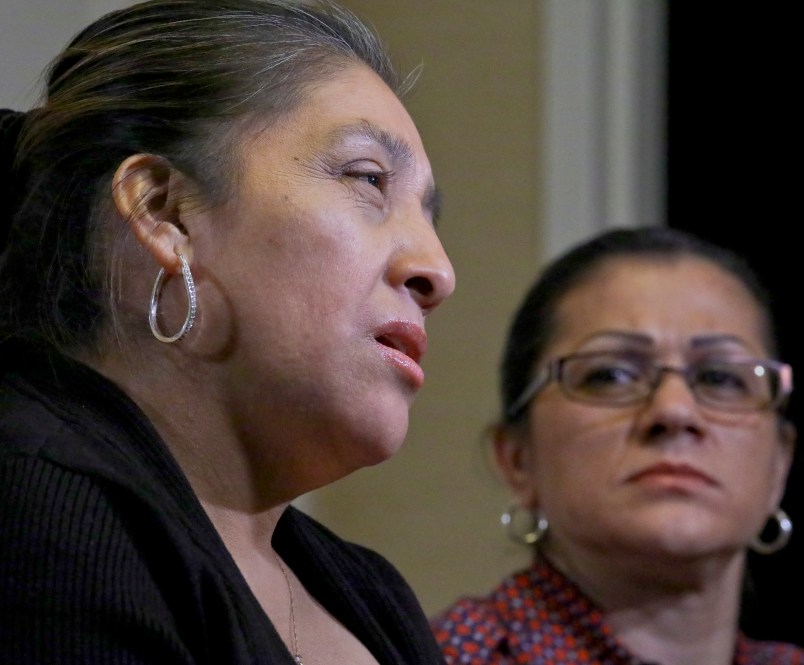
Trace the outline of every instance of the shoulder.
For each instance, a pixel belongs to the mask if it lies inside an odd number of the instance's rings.
[[[141,630],[144,638],[149,631],[174,626],[173,617],[163,602],[152,564],[158,559],[143,556],[144,533],[138,540],[132,533],[131,523],[115,508],[102,484],[87,476],[36,457],[16,457],[0,463],[0,638],[10,662],[35,662],[38,656],[24,656],[33,648],[41,657],[71,640],[81,640],[81,648],[123,648],[112,642],[127,631]],[[170,628],[160,631],[160,641],[171,642]],[[179,647],[175,640],[170,649]]]
[[[191,490],[173,457],[145,415],[129,397],[113,383],[80,363],[53,358],[51,367],[47,361],[37,358],[31,361],[32,367],[13,371],[0,378],[0,464],[24,464],[24,460],[39,470],[45,467],[33,464],[33,460],[49,463],[51,467],[74,471],[77,475],[89,478],[119,495],[127,492],[131,501],[149,504],[173,498],[186,502]]]
[[[505,582],[487,596],[463,596],[431,619],[431,628],[447,662],[494,663],[508,641],[509,623],[506,616],[507,604],[500,601],[500,591],[505,586]]]
[[[170,580],[169,594],[182,585],[176,574],[187,552],[194,552],[191,530],[168,490],[159,481],[158,473],[148,466],[146,455],[129,445],[128,439],[113,440],[117,432],[103,421],[89,401],[63,398],[44,383],[5,378],[0,384],[0,566],[4,580],[19,581],[19,586],[0,585],[0,594],[9,599],[11,594],[32,611],[45,611],[49,603],[75,603],[73,614],[78,618],[84,610],[91,613],[109,603],[125,602],[127,607],[152,607],[151,602],[163,600],[160,580]],[[52,615],[66,610],[54,606]]]
[[[3,579],[19,580],[30,588],[64,584],[80,585],[83,580],[102,578],[110,585],[127,577],[150,576],[149,554],[154,561],[166,556],[165,536],[154,528],[156,521],[151,519],[130,496],[105,480],[39,457],[31,456],[11,456],[0,460],[0,565],[9,576]],[[132,583],[131,589],[142,588]]]
[[[462,663],[490,665],[494,663],[539,662],[549,655],[544,644],[569,645],[566,650],[567,662],[605,646],[613,648],[601,615],[572,585],[566,578],[544,561],[537,561],[528,568],[508,576],[487,596],[461,598],[431,620],[433,631],[448,663]]]
[[[119,427],[117,413],[122,393],[113,389],[112,384],[87,368],[82,368],[83,374],[64,363],[68,370],[56,365],[50,369],[42,358],[30,356],[31,367],[9,372],[0,378],[0,458],[27,456],[47,459],[66,466],[83,465],[102,470],[108,466],[110,451],[106,441]]]
[[[738,640],[737,657],[735,662],[748,665],[804,665],[804,648],[791,644],[782,642],[753,640],[741,635]]]
[[[64,421],[40,398],[24,385],[10,380],[2,380],[0,384],[0,457],[23,455],[38,455],[51,439],[63,436],[66,432]]]
[[[19,454],[0,458],[0,637],[5,663],[57,662],[65,644],[75,645],[75,662],[92,662],[97,652],[126,663],[196,662],[189,654],[220,653],[219,662],[257,662],[233,655],[249,652],[252,656],[273,640],[264,615],[248,598],[244,585],[225,550],[211,537],[204,539],[206,522],[181,512],[178,504],[164,500],[164,493],[151,484],[135,491],[140,475],[123,485],[102,474],[88,472],[79,465],[68,466],[43,456]]]

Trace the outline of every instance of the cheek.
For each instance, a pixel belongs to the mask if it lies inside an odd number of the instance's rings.
[[[533,459],[532,477],[540,492],[542,502],[546,504],[568,504],[579,500],[587,511],[591,497],[607,492],[615,481],[622,457],[626,454],[627,440],[631,419],[624,418],[614,410],[591,409],[587,406],[577,406],[571,403],[545,400],[535,407],[531,417],[531,434],[536,444]]]
[[[782,489],[784,477],[787,467],[786,455],[775,423],[757,423],[743,427],[720,431],[719,440],[720,444],[717,453],[720,457],[721,470],[719,476],[731,489],[735,496],[742,497],[745,501],[757,503],[758,498],[768,496],[768,501],[772,504]]]
[[[294,307],[304,308],[311,306],[338,309],[338,302],[354,285],[365,265],[365,258],[360,255],[360,245],[357,238],[345,229],[335,228],[313,217],[287,224],[264,237],[262,242],[251,241],[250,260],[242,267],[251,273],[243,278],[254,280],[265,299],[276,297],[295,301]]]

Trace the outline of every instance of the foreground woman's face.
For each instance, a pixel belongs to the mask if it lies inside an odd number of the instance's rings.
[[[297,458],[299,467],[317,485],[388,457],[400,446],[407,431],[409,405],[425,380],[420,362],[426,346],[424,318],[454,290],[454,272],[433,227],[437,201],[431,168],[414,123],[392,91],[369,68],[354,65],[327,82],[316,85],[303,106],[274,125],[245,139],[242,150],[242,177],[232,201],[209,212],[211,233],[206,247],[194,246],[196,261],[202,261],[218,290],[214,315],[221,343],[221,372],[234,424],[255,450],[283,445],[283,455]]]

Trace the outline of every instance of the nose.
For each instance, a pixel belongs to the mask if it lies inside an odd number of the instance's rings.
[[[663,367],[651,394],[641,414],[642,422],[647,437],[657,437],[669,433],[684,431],[697,434],[703,430],[705,423],[694,394],[682,370],[670,367]]]
[[[685,390],[694,401],[695,395],[689,383],[687,376],[686,370],[682,368],[666,365],[658,367],[658,372],[652,388],[652,393],[655,395],[658,391],[662,389],[663,384],[669,383],[666,379],[676,377],[671,383],[678,390]]]
[[[397,256],[392,271],[392,281],[403,284],[421,309],[425,316],[431,312],[454,292],[456,279],[453,267],[434,228],[428,220],[417,223],[414,237]]]
[[[668,366],[660,367],[660,371],[653,386],[652,393],[649,400],[653,405],[672,410],[689,409],[696,410],[697,402],[696,397],[686,378],[684,370]]]

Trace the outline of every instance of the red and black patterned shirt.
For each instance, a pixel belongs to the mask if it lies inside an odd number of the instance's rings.
[[[614,636],[601,611],[565,576],[545,561],[539,561],[529,568],[507,578],[490,596],[482,598],[461,598],[431,623],[448,665],[655,665],[642,660],[629,652]],[[740,634],[735,649],[734,665],[804,665],[804,649],[785,643],[751,640]]]

